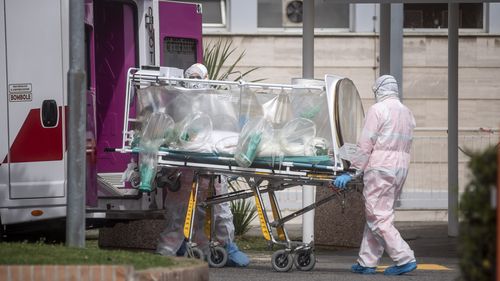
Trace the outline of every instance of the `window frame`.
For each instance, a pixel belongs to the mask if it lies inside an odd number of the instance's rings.
[[[202,27],[205,28],[226,28],[227,26],[227,14],[228,16],[227,9],[226,0],[220,0],[219,3],[220,3],[221,15],[221,23],[202,23]],[[204,10],[202,1],[200,3],[202,7],[202,15]]]
[[[459,28],[459,32],[468,34],[479,33],[488,33],[488,29],[487,27],[488,21],[487,17],[489,16],[488,13],[489,9],[488,4],[490,3],[481,3],[483,6],[483,27],[481,28]],[[413,34],[439,34],[448,33],[448,28],[403,28],[403,33],[412,35]]]
[[[348,3],[348,27],[339,28],[323,28],[315,27],[313,32],[317,35],[324,35],[346,33],[351,33],[352,29],[354,10],[353,3]],[[295,35],[303,33],[302,29],[302,25],[298,26],[266,27],[261,27],[257,26],[257,34],[263,34],[265,35],[272,34]]]

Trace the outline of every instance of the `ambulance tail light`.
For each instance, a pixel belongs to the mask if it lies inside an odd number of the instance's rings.
[[[31,213],[32,216],[36,217],[40,216],[44,214],[43,210],[32,210]]]

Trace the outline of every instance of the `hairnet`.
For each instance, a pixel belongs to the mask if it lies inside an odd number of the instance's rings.
[[[207,69],[204,65],[199,63],[196,63],[191,66],[185,71],[185,76],[186,78],[197,79],[207,79],[208,77],[208,73]]]
[[[377,102],[379,102],[386,99],[386,98],[390,96],[394,96],[399,98],[398,85],[396,80],[393,76],[389,75],[383,75],[378,78],[375,82],[372,89],[375,95],[375,98]]]

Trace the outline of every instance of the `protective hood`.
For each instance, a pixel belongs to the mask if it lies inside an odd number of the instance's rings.
[[[195,63],[186,70],[184,76],[186,77],[184,78],[197,79],[208,79],[208,73],[207,69],[204,65],[199,63]]]
[[[379,102],[384,100],[390,97],[397,97],[399,100],[399,94],[397,81],[396,80],[393,76],[389,75],[383,75],[378,78],[375,82],[372,88],[373,91],[375,96],[376,102]]]

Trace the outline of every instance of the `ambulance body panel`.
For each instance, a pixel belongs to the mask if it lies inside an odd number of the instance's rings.
[[[69,0],[40,1],[36,0],[0,0],[0,140],[0,220],[2,225],[14,224],[65,217],[67,197],[67,119],[69,110],[67,102],[67,74],[69,67]],[[156,200],[161,203],[161,194],[142,195],[128,185],[121,182],[121,176],[135,156],[113,152],[106,152],[106,148],[121,147],[127,72],[129,68],[144,65],[161,65],[180,68],[202,60],[201,21],[201,6],[196,4],[153,0],[120,1],[106,0],[85,0],[85,49],[87,81],[87,164],[86,201],[89,217],[106,217],[107,210],[135,211],[150,211],[149,202]],[[181,45],[191,44],[196,49],[185,53],[177,52]],[[104,182],[108,192],[101,190]],[[116,190],[115,194],[109,193],[109,188]]]

